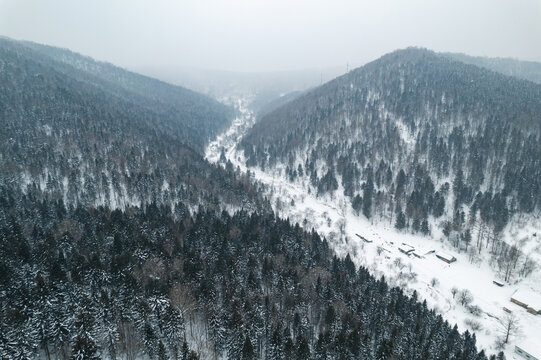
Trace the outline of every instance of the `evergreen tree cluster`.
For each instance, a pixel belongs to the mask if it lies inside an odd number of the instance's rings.
[[[398,288],[389,288],[384,278],[374,279],[364,267],[356,268],[349,256],[342,260],[333,255],[325,239],[271,215],[239,212],[234,215],[202,210],[192,216],[187,208],[179,203],[172,209],[151,204],[146,207],[112,211],[104,207],[67,209],[60,203],[42,202],[37,206],[17,206],[2,196],[0,211],[0,358],[26,358],[91,359],[105,357],[134,359],[139,356],[163,359],[189,359],[221,357],[231,359],[487,359],[486,354],[477,351],[475,335],[468,332],[461,334],[415,296],[409,298]]]
[[[173,85],[120,68],[108,63],[100,62],[65,49],[24,41],[11,41],[7,39],[2,39],[2,45],[17,51],[19,55],[28,56],[48,68],[47,73],[42,73],[43,77],[52,69],[57,76],[72,79],[98,89],[112,96],[140,106],[138,111],[151,110],[138,115],[139,118],[145,116],[149,119],[156,118],[152,125],[160,130],[165,129],[179,138],[197,151],[202,151],[206,143],[228,127],[234,115],[232,109],[207,96],[182,87]]]

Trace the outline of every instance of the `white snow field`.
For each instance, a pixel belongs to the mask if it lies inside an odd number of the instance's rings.
[[[218,162],[223,147],[227,159],[244,172],[250,171],[254,179],[267,186],[267,193],[276,212],[282,217],[288,217],[292,223],[297,222],[307,230],[313,228],[326,238],[339,257],[349,253],[355,263],[367,267],[375,277],[384,276],[390,285],[399,286],[410,295],[416,291],[420,300],[424,300],[450,323],[457,324],[460,331],[468,330],[475,333],[478,347],[488,354],[498,353],[497,340],[505,337],[504,324],[511,315],[518,324],[518,331],[514,331],[503,351],[508,359],[523,359],[515,350],[515,344],[532,355],[541,354],[541,315],[533,315],[524,308],[511,302],[511,297],[519,288],[541,294],[541,274],[537,269],[527,278],[515,283],[498,286],[493,281],[500,281],[485,259],[481,259],[472,265],[466,252],[459,253],[449,244],[444,241],[439,230],[432,226],[432,235],[428,236],[399,232],[387,221],[371,222],[362,215],[356,216],[340,188],[331,196],[316,197],[315,192],[308,194],[308,179],[302,178],[290,183],[285,176],[285,166],[262,171],[257,168],[246,169],[243,153],[236,150],[236,145],[246,131],[255,121],[255,116],[247,109],[247,99],[237,99],[235,103],[241,114],[227,131],[208,146],[206,156],[209,161]],[[506,229],[505,240],[520,243],[521,236],[537,231],[539,221],[535,219],[522,227],[515,224]],[[528,246],[530,256],[539,262],[539,246],[530,242]],[[436,253],[444,253],[455,257],[456,261],[449,264],[436,257]],[[398,250],[404,243],[416,249],[408,256]],[[363,241],[357,234],[373,242]],[[465,299],[466,306],[461,304],[461,299]],[[468,305],[468,297],[472,300]]]

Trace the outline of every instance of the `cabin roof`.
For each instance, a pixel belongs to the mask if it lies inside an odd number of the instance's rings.
[[[541,350],[539,347],[538,343],[536,341],[532,341],[525,339],[523,339],[518,342],[517,341],[516,347],[517,347],[528,353],[529,355],[533,356],[538,359],[541,359]]]
[[[528,289],[518,289],[510,298],[517,300],[526,305],[536,310],[537,311],[541,311],[541,294],[535,292]]]
[[[437,256],[444,259],[451,261],[451,260],[456,259],[455,257],[449,254],[441,252],[436,252],[436,256]]]
[[[399,249],[405,252],[414,251],[415,249],[415,248],[409,245],[403,244],[399,246]]]

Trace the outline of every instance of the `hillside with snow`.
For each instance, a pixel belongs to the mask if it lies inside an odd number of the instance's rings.
[[[0,358],[239,359],[435,359],[492,360],[513,357],[514,345],[534,354],[540,319],[529,312],[538,310],[539,287],[538,206],[535,157],[537,109],[536,85],[512,81],[504,84],[501,77],[467,67],[466,71],[426,51],[412,49],[395,54],[311,91],[276,94],[248,90],[248,96],[238,98],[235,91],[222,98],[223,105],[205,96],[60,49],[1,38],[0,43],[0,169]],[[483,92],[497,85],[510,87],[489,94]],[[526,140],[520,127],[525,125],[533,125]],[[458,81],[446,83],[449,74],[460,74]],[[515,122],[498,117],[501,110]],[[513,103],[520,94],[525,96],[520,104]],[[487,110],[491,101],[500,104]]]
[[[288,165],[278,162],[272,167],[261,168],[245,166],[247,161],[242,150],[237,146],[245,134],[256,121],[255,116],[247,109],[246,100],[238,100],[237,105],[241,114],[233,123],[232,127],[208,146],[205,156],[208,160],[237,167],[262,184],[266,195],[270,197],[273,208],[279,215],[308,229],[313,229],[325,236],[336,253],[343,258],[349,253],[356,265],[367,267],[375,277],[384,276],[390,285],[400,287],[413,296],[414,290],[421,301],[426,300],[427,304],[452,324],[456,323],[461,331],[468,329],[476,334],[479,345],[489,353],[495,353],[503,348],[508,358],[513,358],[515,345],[521,346],[533,353],[541,351],[541,347],[535,341],[536,334],[541,330],[541,318],[529,313],[523,308],[510,301],[512,295],[520,289],[541,293],[541,275],[537,269],[541,257],[533,241],[526,241],[531,248],[527,250],[521,247],[531,261],[525,264],[532,267],[527,276],[515,276],[507,282],[502,279],[502,274],[487,251],[468,252],[452,245],[434,220],[430,221],[431,234],[422,235],[409,229],[398,230],[390,219],[372,217],[368,219],[353,208],[349,197],[345,195],[341,184],[335,192],[319,194],[308,176],[298,176],[292,179],[288,175]],[[510,221],[502,231],[502,238],[519,241],[521,232],[523,241],[536,231],[536,217],[518,216]],[[508,309],[513,316],[512,322],[517,325],[517,331],[512,331],[508,344],[501,346],[507,332],[505,325],[510,323],[510,313],[503,309]],[[436,257],[440,253],[449,254],[457,259],[450,265]],[[399,250],[403,243],[415,248],[415,254],[406,255]],[[526,228],[521,227],[520,218],[532,227]],[[494,281],[505,284],[501,288]],[[524,254],[520,260],[524,266]],[[357,234],[369,241],[362,240]]]
[[[452,59],[448,55],[417,48],[409,48],[390,53],[306,93],[263,116],[247,131],[237,146],[248,169],[280,174],[292,184],[302,184],[303,191],[318,198],[336,199],[360,219],[368,219],[371,224],[385,224],[402,232],[440,239],[457,253],[465,253],[473,264],[483,257],[500,279],[509,284],[525,281],[534,274],[540,257],[541,207],[541,156],[539,144],[541,140],[541,85]]]
[[[233,109],[201,94],[139,75],[65,50],[1,38],[0,43],[0,110],[2,130],[0,134],[0,191],[19,201],[61,202],[65,207],[90,206],[124,210],[130,207],[144,207],[153,203],[174,207],[178,201],[188,201],[192,210],[205,203],[209,208],[230,209],[245,207],[258,208],[263,202],[247,181],[208,163],[201,155],[210,137],[228,127],[233,117]]]

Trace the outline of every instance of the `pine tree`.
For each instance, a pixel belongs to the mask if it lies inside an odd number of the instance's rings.
[[[352,207],[355,211],[355,212],[358,216],[362,208],[362,198],[358,193],[352,200]]]
[[[283,353],[285,359],[292,359],[294,355],[294,345],[292,340],[290,336],[287,336],[286,340],[284,344],[284,348]]]
[[[245,338],[241,353],[241,359],[244,360],[252,360],[256,359],[256,355],[253,348],[251,341],[248,335],[246,335]]]
[[[404,213],[401,210],[398,214],[396,221],[395,226],[396,229],[400,230],[404,229],[406,225],[406,221]]]
[[[297,338],[296,349],[296,359],[301,360],[309,360],[310,358],[310,349],[308,343],[302,334]]]
[[[164,345],[162,341],[160,340],[158,344],[158,349],[157,354],[158,360],[167,360],[168,358],[166,350]]]
[[[79,334],[75,338],[72,348],[72,354],[71,359],[76,360],[98,360],[101,358],[97,354],[97,347],[93,339],[87,336]]]
[[[277,325],[272,332],[267,349],[267,358],[270,360],[277,360],[282,358],[282,340],[279,327]]]
[[[468,246],[469,246],[472,240],[472,237],[470,229],[466,229],[466,230],[463,236],[463,240],[466,246],[466,251],[468,250]]]
[[[420,222],[418,218],[415,218],[412,223],[412,230],[415,232],[419,231],[420,227]]]
[[[228,327],[228,347],[227,349],[229,358],[238,358],[242,349],[243,341],[242,335],[244,326],[242,316],[239,310],[238,305],[234,305],[229,322]]]
[[[430,231],[429,229],[428,220],[426,219],[424,219],[421,224],[421,231],[424,235],[428,235]]]
[[[363,185],[363,193],[362,210],[365,217],[370,218],[371,216],[372,205],[372,201],[374,190],[373,175],[372,168],[368,166],[367,171],[367,181]]]

